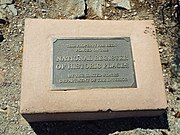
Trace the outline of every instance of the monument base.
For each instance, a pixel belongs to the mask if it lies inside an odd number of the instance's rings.
[[[23,56],[22,77],[22,86],[20,112],[29,122],[40,121],[69,120],[89,120],[141,116],[156,116],[162,114],[167,107],[167,104],[160,60],[153,21],[149,20],[143,21],[132,21],[88,20],[77,20],[25,19],[25,26]],[[94,45],[95,50],[93,54],[92,45],[91,41],[78,41],[78,43],[70,42],[62,43],[58,40],[58,47],[54,48],[54,39],[82,39],[86,38],[91,39],[97,38],[104,39],[111,38],[125,39],[128,37],[127,44],[124,40],[117,43],[113,39],[112,44],[106,45],[110,41],[103,42],[95,41],[96,46]],[[76,59],[75,55],[84,57]],[[95,48],[100,48],[97,53]],[[127,46],[130,48],[122,49]],[[81,49],[86,46],[87,49]],[[72,66],[71,64],[77,64]]]

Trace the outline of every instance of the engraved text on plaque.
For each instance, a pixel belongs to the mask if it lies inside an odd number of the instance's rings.
[[[53,90],[65,90],[75,89],[98,88],[117,88],[136,87],[136,83],[134,67],[130,38],[128,37],[121,38],[70,38],[56,39],[53,43],[53,61],[52,82]]]

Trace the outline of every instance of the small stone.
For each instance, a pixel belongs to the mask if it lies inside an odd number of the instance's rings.
[[[108,19],[108,17],[106,16],[104,16],[104,19]]]
[[[105,0],[95,0],[97,1],[93,0],[87,0],[87,5],[88,9],[90,9],[98,16],[102,18],[103,16],[103,5],[105,5]]]
[[[175,115],[177,113],[173,112],[172,111],[172,115]]]
[[[61,9],[61,14],[65,16],[69,16],[67,17],[71,19],[77,18],[77,19],[81,17],[85,16],[85,11],[84,13],[85,9],[85,1],[83,0],[65,0],[67,1],[63,0],[55,0],[56,4],[58,9]]]
[[[36,2],[42,4],[40,3],[45,4],[46,3],[45,0],[36,0]]]
[[[162,135],[167,135],[167,133],[163,131],[161,131]]]
[[[136,16],[137,14],[137,12],[134,12],[133,15]]]
[[[0,0],[0,5],[8,4],[12,4],[13,2],[13,0]]]
[[[163,48],[159,49],[159,52],[162,53],[163,52]]]
[[[180,118],[180,112],[178,111],[175,115],[176,118]]]
[[[29,3],[31,1],[29,0],[22,0],[22,2]]]
[[[40,10],[45,13],[48,11],[45,9]]]
[[[179,74],[178,74],[180,70],[180,69],[176,63],[173,63],[171,66],[171,70],[174,75],[179,76]]]
[[[4,9],[8,6],[5,4],[0,6],[2,8],[0,9]]]
[[[6,10],[1,7],[4,5],[1,5],[0,8],[0,19],[5,20],[4,17],[5,19],[5,13],[6,15],[5,11]],[[1,21],[0,23],[1,25]]]
[[[164,50],[167,51],[169,49],[166,47],[164,47]]]
[[[144,0],[139,0],[139,2],[144,2]]]
[[[131,9],[130,2],[129,0],[113,0],[112,3],[114,6],[114,7],[121,8],[129,10]]]
[[[21,41],[19,43],[21,46],[23,42]]]
[[[12,5],[8,5],[9,10],[14,14],[12,15],[15,15],[16,17],[17,13],[17,9],[16,9],[14,4],[10,4]]]
[[[108,2],[106,5],[107,8],[111,6],[110,5]]]

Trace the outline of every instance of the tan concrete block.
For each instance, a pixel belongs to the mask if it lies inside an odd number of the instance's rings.
[[[20,110],[22,115],[29,121],[61,120],[67,120],[102,119],[135,116],[152,116],[159,115],[167,108],[167,104],[159,55],[154,26],[153,21],[149,20],[143,21],[125,21],[91,20],[57,20],[45,19],[47,20],[39,19],[26,19],[25,22],[24,45],[23,56],[22,81],[21,101]],[[52,38],[59,38],[61,37],[71,38],[76,37],[130,37],[131,41],[133,60],[134,58],[134,67],[136,76],[137,88],[98,88],[79,90],[56,91],[52,91],[51,87],[52,77]]]

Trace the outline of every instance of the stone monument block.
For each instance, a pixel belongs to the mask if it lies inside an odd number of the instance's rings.
[[[167,107],[165,91],[163,80],[157,41],[153,21],[149,20],[143,21],[126,21],[92,20],[77,20],[25,19],[25,25],[23,59],[22,74],[22,86],[20,112],[29,122],[40,121],[67,120],[89,120],[141,116],[156,116],[162,114]]]

